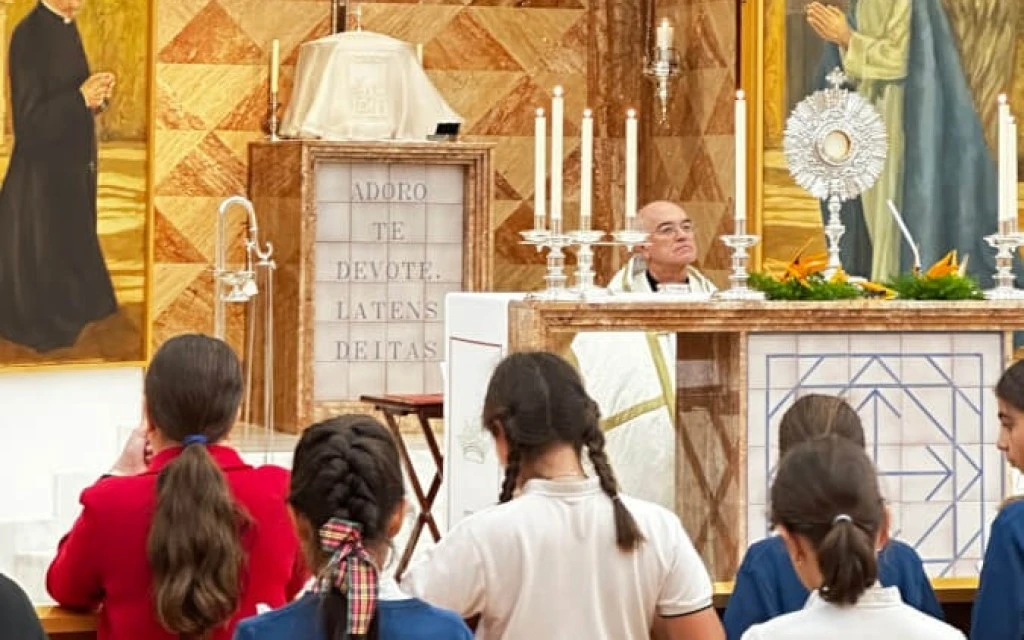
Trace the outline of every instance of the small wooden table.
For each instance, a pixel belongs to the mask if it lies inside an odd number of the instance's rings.
[[[443,394],[405,395],[396,394],[379,396],[363,395],[360,400],[373,405],[375,409],[382,413],[398,444],[401,458],[420,509],[409,539],[399,561],[396,571],[396,578],[400,579],[410,561],[424,525],[428,528],[435,542],[440,539],[440,532],[432,514],[433,505],[442,483],[443,473],[443,459],[429,420],[443,418]],[[398,418],[409,415],[416,415],[427,444],[436,466],[436,470],[425,493],[413,465],[410,454],[399,428]]]

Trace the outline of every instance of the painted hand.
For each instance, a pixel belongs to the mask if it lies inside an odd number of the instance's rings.
[[[818,2],[812,2],[807,7],[807,20],[810,27],[823,39],[843,47],[848,47],[852,35],[852,31],[844,14],[839,8],[829,5],[824,5]]]
[[[112,73],[104,72],[91,75],[81,86],[80,90],[86,103],[87,107],[94,110],[100,107],[104,101],[109,100],[115,83],[115,79]]]

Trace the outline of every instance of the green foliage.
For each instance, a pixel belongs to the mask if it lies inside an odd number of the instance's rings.
[[[850,283],[841,281],[833,282],[827,280],[819,273],[810,275],[802,282],[794,278],[790,278],[781,281],[765,274],[757,273],[751,273],[749,281],[749,287],[764,292],[768,300],[806,300],[815,301],[856,299],[864,296],[864,292],[858,287]]]
[[[896,291],[899,299],[910,300],[984,300],[984,295],[974,278],[952,274],[935,278],[928,278],[911,274],[906,274],[898,277],[885,285]]]

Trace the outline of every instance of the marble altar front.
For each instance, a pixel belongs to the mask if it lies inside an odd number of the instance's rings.
[[[994,444],[999,428],[992,388],[1011,355],[1011,331],[1024,328],[1024,304],[991,302],[695,303],[649,301],[641,304],[614,299],[597,302],[559,302],[528,299],[524,294],[457,294],[447,297],[446,439],[449,523],[495,501],[501,471],[478,420],[489,373],[502,356],[516,350],[541,349],[562,352],[578,331],[649,331],[677,333],[676,510],[716,580],[730,580],[748,544],[768,534],[767,495],[777,457],[777,427],[782,414],[797,397],[809,393],[830,393],[844,396],[860,414],[892,514],[894,535],[916,547],[932,577],[977,576],[990,524],[1004,498],[1015,491],[1005,463]]]

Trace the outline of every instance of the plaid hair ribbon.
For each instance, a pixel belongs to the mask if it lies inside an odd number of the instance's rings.
[[[357,523],[339,518],[331,518],[319,529],[321,549],[332,554],[327,566],[317,580],[313,591],[323,594],[333,586],[348,596],[348,634],[353,635],[363,635],[367,633],[376,608],[378,595],[378,569],[362,543],[361,526]]]

